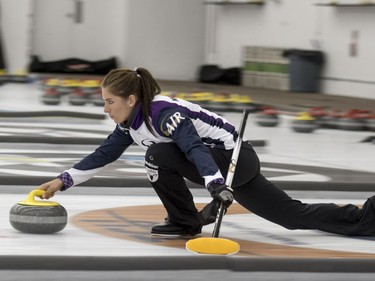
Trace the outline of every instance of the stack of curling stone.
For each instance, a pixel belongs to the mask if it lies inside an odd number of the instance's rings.
[[[12,207],[10,211],[10,223],[15,229],[21,232],[37,234],[51,234],[60,231],[65,228],[67,221],[67,212],[63,206],[56,202],[35,200],[34,196],[40,197],[44,194],[45,190],[32,190],[25,200],[19,202]]]
[[[279,118],[277,110],[271,107],[263,107],[260,112],[257,113],[255,117],[256,123],[260,126],[270,127],[274,127],[278,125],[279,121]]]
[[[313,117],[307,112],[302,112],[298,114],[298,116],[293,119],[291,125],[292,129],[297,132],[305,133],[309,133],[313,132],[316,128],[316,119]]]

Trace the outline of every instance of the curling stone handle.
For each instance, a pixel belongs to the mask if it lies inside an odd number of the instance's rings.
[[[59,203],[51,201],[47,201],[35,200],[35,196],[36,197],[42,198],[42,196],[45,192],[45,190],[36,189],[31,191],[26,199],[22,201],[18,202],[18,203],[22,205],[35,206],[56,206],[60,205]]]
[[[42,198],[42,196],[45,192],[46,191],[39,189],[35,189],[37,190],[32,190],[29,194],[25,201],[25,203],[36,203],[35,199],[33,198],[37,197]]]

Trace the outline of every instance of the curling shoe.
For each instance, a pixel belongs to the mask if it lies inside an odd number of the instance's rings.
[[[201,233],[201,228],[197,231],[193,231],[188,228],[184,226],[182,226],[176,225],[172,223],[166,217],[165,221],[159,224],[155,225],[151,228],[151,234],[154,235],[170,237],[181,236],[193,236],[197,235]]]

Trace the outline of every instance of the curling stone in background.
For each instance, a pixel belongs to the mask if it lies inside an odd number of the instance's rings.
[[[308,110],[308,112],[314,119],[315,117],[317,127],[324,127],[324,123],[326,119],[325,118],[327,115],[326,111],[323,108],[319,107],[313,107]]]
[[[241,112],[245,109],[250,110],[248,111],[253,112],[257,111],[257,109],[258,105],[254,103],[250,96],[245,95],[233,94],[232,95],[232,105],[231,107],[233,111],[237,112]]]
[[[291,125],[292,129],[296,132],[306,133],[310,133],[314,131],[315,130],[317,126],[316,123],[316,119],[313,117],[307,112],[300,112],[298,116],[293,119]]]
[[[255,119],[256,123],[260,126],[269,127],[274,127],[278,125],[279,123],[279,118],[277,110],[271,107],[265,107],[263,108],[262,108],[260,112],[259,112],[255,115]]]
[[[60,82],[59,82],[60,80],[56,78],[47,78],[43,80],[42,81],[41,86],[41,90],[45,91],[46,90],[50,89],[51,88],[56,88],[58,87]]]
[[[60,104],[61,100],[61,96],[59,92],[57,92],[56,88],[50,87],[52,88],[47,88],[41,97],[42,104],[43,103],[47,105],[56,105]]]
[[[88,95],[79,88],[75,88],[70,92],[68,96],[68,100],[71,105],[78,106],[82,106],[86,104],[87,101],[88,103]]]
[[[330,110],[325,116],[321,117],[320,123],[320,127],[323,128],[333,129],[337,129],[341,118],[343,117],[344,113],[343,113],[339,110]]]
[[[363,124],[362,131],[374,130],[372,128],[371,130],[371,119],[374,117],[374,113],[368,110],[357,110],[357,118],[361,120]],[[370,123],[370,126],[367,125],[369,125]]]
[[[67,221],[67,212],[63,206],[56,202],[35,200],[35,197],[40,197],[44,194],[45,190],[32,190],[25,200],[19,202],[12,207],[10,211],[10,223],[16,230],[27,233],[40,234],[51,234],[60,231],[65,228]]]
[[[49,78],[42,81],[42,88],[43,94],[41,97],[42,104],[43,103],[47,105],[56,105],[60,104],[61,100],[61,96],[57,89],[57,88],[59,84],[59,79],[53,78]]]
[[[217,111],[223,111],[225,112],[232,111],[232,100],[231,95],[232,94],[223,92],[224,93],[216,93],[210,100],[207,105],[207,106],[210,110]]]
[[[104,102],[102,98],[101,89],[101,80],[99,79],[83,79],[80,84],[80,89],[82,93],[82,95],[86,95],[86,99],[87,99],[94,104],[92,105],[99,106],[104,106]]]
[[[373,119],[375,116],[375,115],[372,111],[368,110],[360,110],[360,114],[364,124],[364,126],[363,130],[366,131],[371,130],[373,131],[374,129],[373,124],[370,123],[375,120],[370,120]]]
[[[78,88],[80,88],[80,81],[77,79],[69,78],[59,79],[59,85],[58,83],[57,89],[60,94],[64,95],[68,94],[72,92]]]
[[[371,131],[375,131],[375,113],[371,113],[368,117],[366,121],[366,126],[367,130]]]
[[[83,93],[89,95],[93,93],[97,92],[98,89],[101,89],[101,80],[99,79],[82,79],[79,84],[79,87]]]
[[[213,93],[209,92],[193,92],[186,94],[186,96],[184,98],[185,100],[193,102],[199,104],[200,106],[205,107],[207,106],[214,95]]]
[[[357,131],[361,131],[365,129],[365,122],[363,116],[363,112],[360,112],[362,111],[356,109],[352,109],[347,112],[343,117],[339,119],[338,124],[338,128],[344,130]]]
[[[90,101],[94,104],[92,105],[99,106],[104,106],[104,99],[103,101],[102,96],[101,89],[98,89],[97,91],[90,94]]]

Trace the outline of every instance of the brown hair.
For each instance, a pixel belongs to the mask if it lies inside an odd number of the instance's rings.
[[[151,125],[149,117],[150,117],[150,106],[153,99],[155,95],[159,94],[161,91],[160,87],[151,74],[147,69],[143,68],[137,68],[133,70],[125,68],[120,68],[118,69],[114,69],[109,72],[102,81],[101,86],[108,89],[112,94],[125,98],[127,98],[131,95],[137,96],[138,100],[141,104],[142,110],[142,116],[149,131],[153,133],[154,132]]]

